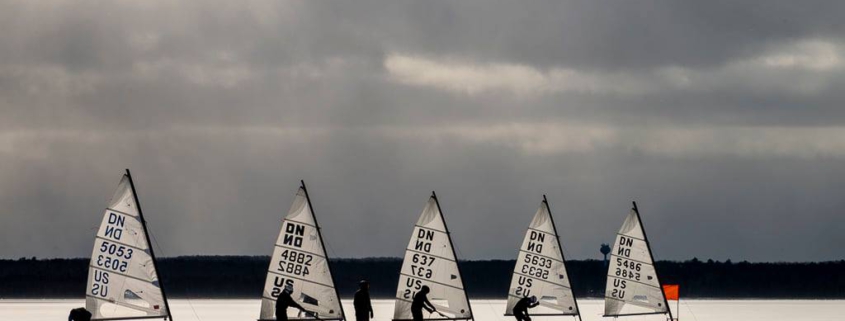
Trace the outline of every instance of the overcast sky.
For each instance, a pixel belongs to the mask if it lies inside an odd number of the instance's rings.
[[[400,256],[431,190],[438,194],[460,258],[514,258],[524,233],[545,192],[569,259],[598,258],[601,242],[612,242],[633,200],[637,200],[657,259],[705,258],[759,261],[845,260],[845,2],[765,1],[345,1],[203,1],[2,1],[0,11],[0,258],[90,256],[94,232],[125,167],[132,169],[139,195],[161,256],[208,254],[268,255],[301,179],[306,179],[331,257]]]

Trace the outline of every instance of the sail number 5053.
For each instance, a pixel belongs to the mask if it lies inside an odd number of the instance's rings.
[[[112,243],[105,241],[101,243],[100,249],[101,253],[107,253],[111,255],[116,255],[127,260],[131,259],[133,254],[133,249],[123,246]]]
[[[313,259],[313,255],[291,250],[284,250],[280,256],[281,259],[278,264],[278,271],[301,276],[306,276],[310,274],[308,266],[310,266]]]

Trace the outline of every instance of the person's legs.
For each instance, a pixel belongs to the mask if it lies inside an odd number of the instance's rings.
[[[355,317],[356,321],[368,321],[369,317],[369,314],[366,312],[360,312],[356,311],[356,313]]]
[[[422,311],[412,311],[412,317],[414,321],[422,321],[423,319]]]

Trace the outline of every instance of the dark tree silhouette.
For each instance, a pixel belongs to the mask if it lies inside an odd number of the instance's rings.
[[[663,282],[669,284],[681,284],[681,297],[732,298],[800,298],[845,299],[845,260],[813,263],[758,263],[705,260],[694,259],[683,262],[658,261],[656,265]],[[170,297],[239,298],[257,298],[261,296],[270,257],[224,256],[193,256],[189,257],[163,258],[159,261],[160,275]],[[26,258],[19,260],[0,260],[0,299],[17,298],[80,298],[84,296],[87,273],[88,259],[45,259],[39,260]],[[358,280],[367,279],[371,285],[370,295],[374,298],[392,298],[395,294],[401,263],[400,258],[366,258],[362,259],[336,259],[330,261],[339,293],[345,298],[351,298],[358,287]],[[459,261],[469,295],[473,298],[490,298],[501,299],[506,297],[515,261],[511,260]],[[579,297],[602,297],[607,271],[602,260],[572,260],[567,262],[574,292]]]

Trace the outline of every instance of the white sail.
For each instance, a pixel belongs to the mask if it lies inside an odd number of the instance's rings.
[[[605,316],[616,316],[646,314],[661,314],[669,312],[657,273],[653,264],[653,258],[637,211],[634,207],[629,214],[617,235],[610,259],[607,277],[605,300]]]
[[[343,320],[344,315],[329,266],[320,231],[310,205],[304,185],[298,191],[289,212],[282,222],[282,227],[276,242],[267,275],[261,303],[260,320],[275,320],[275,300],[288,284],[293,287],[291,297],[307,310],[317,314],[301,313],[298,309],[290,308],[288,312],[288,319],[304,319]]]
[[[512,315],[513,308],[519,300],[525,297],[536,296],[541,305],[530,314],[539,315],[579,315],[577,303],[571,288],[570,282],[555,226],[548,207],[548,203],[544,200],[531,221],[519,251],[510,286],[505,315]]]
[[[96,236],[92,256],[90,260],[86,296],[86,309],[92,313],[93,319],[118,319],[146,317],[166,317],[170,316],[160,285],[145,229],[129,176],[124,175],[104,214],[102,222]]]
[[[395,303],[394,320],[412,320],[411,305],[414,295],[424,286],[428,286],[430,290],[428,298],[438,311],[444,314],[449,319],[472,319],[473,317],[465,291],[461,274],[457,264],[450,236],[435,196],[433,194],[428,201],[416,224],[408,246],[406,250],[400,274]],[[427,319],[444,319],[444,317],[436,314],[429,316],[426,311],[425,315]]]

